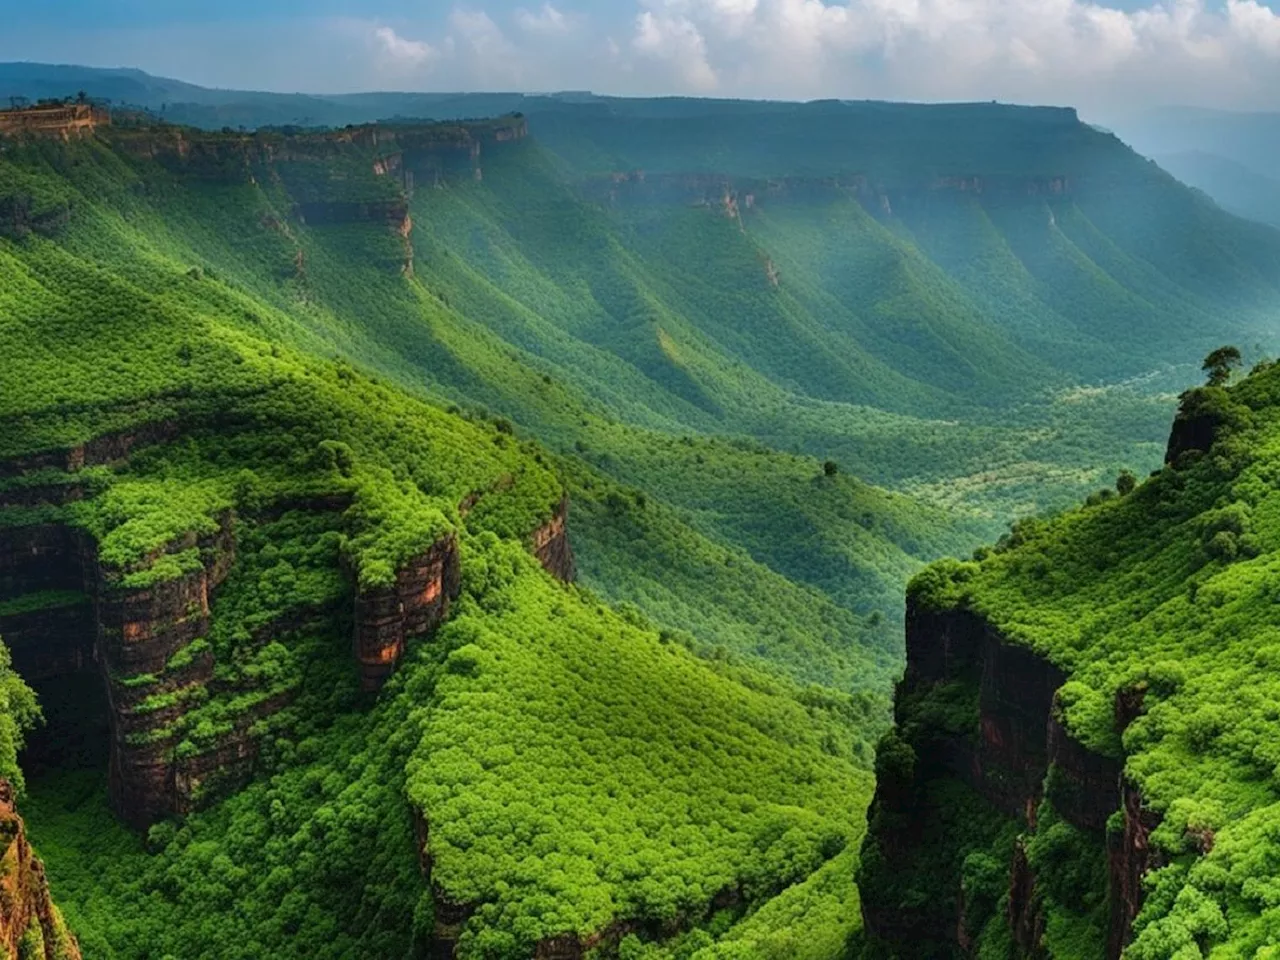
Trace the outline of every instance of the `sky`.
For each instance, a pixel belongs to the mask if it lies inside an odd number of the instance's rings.
[[[404,0],[205,0],[0,0],[0,59],[133,67],[209,86],[282,91],[333,92],[380,90],[582,90],[625,95],[677,94],[794,99],[830,97],[926,100],[989,100],[1068,104],[1102,112],[1172,104],[1280,111],[1280,0],[825,0]]]

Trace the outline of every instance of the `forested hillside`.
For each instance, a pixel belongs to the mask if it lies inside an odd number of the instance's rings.
[[[1275,465],[1280,369],[1263,362],[1235,386],[1223,386],[1230,367],[1223,362],[1205,387],[1186,393],[1174,423],[1165,468],[1146,481],[1057,518],[1023,522],[975,562],[944,561],[916,577],[909,592],[907,678],[897,700],[899,729],[880,745],[878,794],[860,873],[867,918],[879,943],[868,955],[1114,957],[1267,956],[1275,948],[1268,891],[1275,882],[1274,675]]]
[[[858,938],[857,853],[893,680],[901,669],[901,587],[926,561],[967,552],[1018,514],[1075,500],[1121,469],[1154,467],[1183,361],[1224,336],[1261,340],[1280,302],[1280,235],[1230,217],[1067,111],[827,105],[804,107],[552,101],[519,117],[335,129],[201,132],[122,112],[88,136],[0,138],[0,624],[15,670],[0,758],[57,901],[86,957],[463,956],[835,957]],[[775,125],[768,151],[742,152],[764,123]]]

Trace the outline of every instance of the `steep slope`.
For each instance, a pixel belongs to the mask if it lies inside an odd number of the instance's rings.
[[[620,418],[669,430],[747,432],[774,446],[835,458],[877,482],[926,484],[959,474],[973,476],[968,503],[985,508],[984,493],[1009,510],[1001,480],[1037,471],[1047,481],[1047,460],[1080,469],[1079,451],[1091,447],[1113,464],[1150,462],[1156,452],[1165,377],[1115,390],[1104,404],[1067,390],[1071,376],[1031,357],[988,320],[983,308],[1005,295],[980,288],[1003,275],[1003,266],[985,270],[968,291],[923,256],[919,244],[900,238],[901,221],[879,222],[857,198],[832,187],[813,202],[732,192],[718,179],[696,179],[667,196],[651,177],[611,184],[605,210],[582,205],[531,144],[487,162],[485,179],[414,195],[419,277],[452,304],[469,303],[487,326],[543,359],[556,378],[582,385]],[[1072,338],[1071,327],[1035,296],[1077,296],[1051,277],[1042,282],[1028,275],[1019,295],[1028,309],[1003,313],[1027,322],[1026,339],[1049,356],[1104,356],[1112,372],[1148,372],[1099,338],[1106,320]],[[1144,275],[1130,259],[1133,294],[1114,281],[1116,315],[1138,301],[1160,328],[1133,332],[1136,340],[1177,340],[1171,320],[1180,312],[1189,328],[1210,317],[1208,310],[1189,314],[1185,292]],[[542,415],[519,396],[492,400],[526,423]],[[1057,479],[1041,486],[1042,502],[1061,502]],[[1248,311],[1233,310],[1234,322],[1247,327]],[[1122,402],[1130,413],[1105,426]],[[1087,302],[1062,307],[1088,316]],[[943,261],[959,278],[969,267]],[[1181,297],[1179,310],[1160,311]]]
[[[381,311],[374,344],[351,342],[363,322],[344,321],[342,349],[428,374],[455,397],[497,408],[566,450],[580,421],[564,401],[508,387],[510,346],[541,358],[535,366],[595,401],[595,410],[628,424],[672,432],[745,433],[771,446],[844,462],[863,478],[919,492],[960,491],[968,509],[998,517],[1066,503],[1122,465],[1154,465],[1175,365],[1227,338],[1269,349],[1277,308],[1278,235],[1235,221],[1067,109],[825,102],[805,104],[567,96],[373,94],[315,99],[190,89],[184,107],[165,80],[131,77],[154,87],[140,102],[168,104],[167,116],[215,125],[207,111],[234,110],[242,123],[262,124],[293,108],[317,123],[411,116],[471,116],[502,109],[523,111],[535,135],[454,164],[466,178],[441,178],[438,165],[397,174],[413,217],[415,272],[433,296],[416,312],[431,317],[432,339],[389,319],[411,315],[403,306]],[[321,297],[336,313],[352,315],[351,285],[335,283]],[[316,262],[307,275],[309,294],[345,273]],[[476,333],[458,318],[488,327],[497,355],[475,356]],[[328,249],[305,252],[340,266],[348,248],[334,229]],[[1106,403],[1081,402],[1081,383],[1115,386]],[[88,72],[83,88],[107,94],[120,78]],[[14,90],[27,82],[19,65],[7,69]],[[31,82],[65,74],[30,67]]]
[[[1051,520],[1023,522],[976,562],[937,564],[913,580],[908,602],[908,669],[896,701],[898,728],[877,750],[878,789],[860,875],[868,930],[881,941],[876,956],[1099,957],[1265,956],[1271,948],[1269,887],[1275,882],[1274,817],[1273,586],[1276,540],[1274,474],[1280,431],[1280,368],[1265,363],[1236,385],[1187,392],[1170,437],[1167,466],[1132,492],[1094,499],[1090,506]]]
[[[229,322],[324,355],[335,352],[384,371],[410,387],[424,384],[453,398],[504,410],[571,452],[579,442],[632,448],[662,441],[617,425],[605,407],[580,393],[567,370],[548,381],[532,361],[442,301],[458,302],[448,288],[437,288],[428,273],[433,254],[419,252],[412,277],[401,272],[408,256],[423,244],[420,227],[403,237],[395,231],[423,217],[393,199],[397,188],[388,174],[375,175],[376,145],[350,145],[353,159],[363,153],[367,163],[338,183],[342,197],[368,197],[384,206],[375,219],[341,224],[296,220],[302,208],[295,195],[324,188],[306,179],[335,162],[321,140],[312,144],[310,165],[298,158],[255,171],[246,148],[263,149],[239,138],[211,138],[204,158],[180,161],[173,171],[122,159],[131,142],[123,131],[118,148],[105,150],[89,144],[71,149],[83,159],[65,176],[43,166],[69,194],[57,203],[77,206],[77,219],[57,244],[125,274],[150,296],[170,295],[175,274],[184,277],[183,294],[196,299],[200,310],[226,314]],[[892,610],[891,593],[919,551],[911,541],[896,534],[884,545],[891,560],[882,574],[866,569],[883,601],[860,597],[860,610]],[[470,148],[419,148],[420,176],[453,176],[451,163],[470,174]],[[741,502],[760,522],[787,537],[788,519],[764,492]],[[923,511],[915,524],[949,527],[943,517]],[[937,556],[948,537],[924,541],[924,553]],[[332,209],[347,215],[356,201],[334,197]],[[483,299],[461,301],[483,319]],[[819,465],[811,461],[788,468],[820,474]]]
[[[8,141],[0,158],[0,208],[14,212],[0,241],[0,339],[5,355],[0,422],[0,631],[46,708],[48,725],[23,756],[35,842],[49,859],[54,892],[90,955],[264,956],[301,948],[316,956],[399,955],[411,949],[499,957],[633,939],[707,941],[766,903],[857,842],[870,789],[870,743],[885,724],[883,688],[898,659],[884,608],[893,583],[959,535],[938,512],[824,471],[811,459],[689,438],[689,470],[759,461],[753,485],[712,495],[678,476],[667,503],[515,437],[510,420],[431,405],[423,396],[523,396],[551,428],[604,437],[639,463],[678,441],[614,422],[577,388],[545,380],[536,361],[446,305],[419,280],[404,179],[388,174],[409,156],[444,186],[471,174],[475,143],[499,144],[515,122],[284,138],[122,128],[81,142]],[[819,883],[777,915],[780,926],[811,910],[835,943],[857,925],[849,887]],[[589,592],[555,584],[573,573],[566,514],[581,526],[586,583],[633,603],[614,614]],[[822,558],[801,556],[793,516],[835,525]],[[536,838],[522,855],[490,856],[514,837]],[[664,557],[690,571],[687,580],[654,570]],[[840,582],[849,568],[864,570],[863,591]],[[708,508],[718,499],[736,515],[727,523]]]

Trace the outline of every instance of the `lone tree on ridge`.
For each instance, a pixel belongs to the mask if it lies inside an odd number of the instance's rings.
[[[1230,378],[1234,369],[1241,365],[1242,357],[1239,349],[1230,345],[1217,348],[1206,356],[1202,365],[1202,369],[1207,375],[1207,386],[1224,386]]]

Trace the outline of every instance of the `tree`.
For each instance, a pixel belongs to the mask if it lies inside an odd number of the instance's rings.
[[[1202,365],[1202,369],[1207,375],[1207,386],[1224,386],[1230,378],[1234,369],[1241,365],[1242,357],[1238,348],[1228,345],[1217,348],[1206,356]]]
[[[1117,477],[1115,485],[1118,493],[1122,496],[1126,496],[1132,492],[1136,486],[1136,478],[1132,471],[1124,468]]]
[[[825,476],[830,477],[835,476],[838,472],[839,468],[837,463],[833,460],[828,459],[823,464],[823,472]]]

